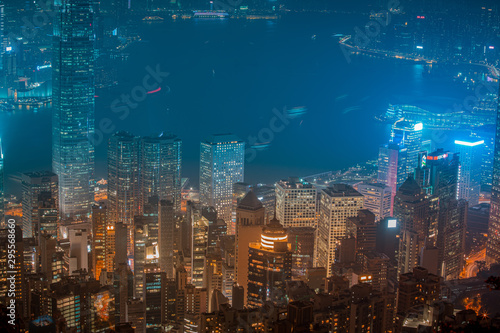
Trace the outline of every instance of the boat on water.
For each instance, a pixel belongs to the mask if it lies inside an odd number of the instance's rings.
[[[229,18],[229,14],[227,12],[220,10],[194,10],[193,13],[192,18],[201,19],[224,19]]]

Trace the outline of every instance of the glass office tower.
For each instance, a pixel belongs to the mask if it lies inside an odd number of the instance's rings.
[[[245,143],[232,134],[223,134],[209,136],[205,141],[201,142],[200,153],[200,200],[203,205],[215,207],[218,213],[219,218],[223,219],[228,226],[228,233],[233,234],[231,219],[232,199],[233,183],[242,182],[244,178],[244,161]]]
[[[53,49],[53,153],[53,170],[59,177],[59,205],[61,216],[79,216],[89,214],[93,200],[91,182],[93,178],[94,166],[94,76],[94,42],[93,21],[94,17],[91,0],[64,0],[61,5],[56,8],[57,12],[54,24]]]

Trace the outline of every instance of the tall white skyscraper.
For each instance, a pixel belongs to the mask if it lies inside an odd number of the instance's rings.
[[[320,200],[320,212],[318,224],[316,253],[315,256],[315,267],[325,267],[327,272],[327,277],[332,276],[332,267],[335,261],[337,247],[340,243],[340,239],[346,236],[346,222],[348,217],[356,217],[359,210],[363,209],[364,196],[350,186],[345,184],[334,184],[333,186],[322,190]]]
[[[316,188],[311,184],[296,178],[291,177],[287,180],[282,180],[276,184],[276,218],[281,221],[282,225],[286,228],[307,227],[316,227],[316,207],[317,195]]]
[[[200,200],[202,205],[215,207],[219,217],[225,221],[228,227],[228,234],[234,234],[231,221],[232,199],[233,201],[233,184],[244,180],[244,165],[245,143],[232,134],[222,134],[218,135],[212,135],[202,142],[200,148]]]

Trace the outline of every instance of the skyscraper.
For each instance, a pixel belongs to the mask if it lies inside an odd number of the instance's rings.
[[[106,202],[99,202],[99,204],[93,206],[92,211],[92,240],[91,244],[92,248],[92,267],[95,279],[99,281],[101,271],[106,269],[105,262],[106,264],[106,238],[107,216]]]
[[[159,265],[161,271],[166,273],[167,278],[174,278],[174,234],[176,226],[175,220],[174,205],[172,201],[168,200],[161,200],[160,203],[158,221],[159,221],[158,234],[158,243]]]
[[[438,203],[437,228],[433,227],[432,219],[428,228],[432,231],[437,229],[437,237],[433,245],[437,247],[439,251],[439,255],[440,275],[446,280],[458,279],[464,263],[465,243],[465,235],[467,202],[463,200],[456,200],[459,163],[459,158],[458,154],[451,154],[440,149],[427,156],[426,167],[422,168],[421,173],[425,175],[424,180],[424,187],[428,188],[430,192],[431,198],[438,198]],[[429,233],[429,239],[436,238]]]
[[[459,158],[460,162],[458,178],[458,188],[457,199],[463,199],[469,202],[470,207],[477,205],[479,202],[479,197],[481,185],[481,167],[484,144],[484,140],[455,140],[455,152],[459,154]]]
[[[313,185],[294,177],[291,177],[287,180],[282,180],[276,184],[276,215],[277,217],[285,228],[308,227],[316,227],[316,201],[317,197],[316,193],[316,189]]]
[[[245,143],[232,134],[221,134],[219,135],[212,135],[202,142],[200,148],[200,200],[203,206],[214,206],[218,214],[219,218],[223,219],[228,225],[228,234],[234,234],[231,222],[231,216],[233,183],[243,182],[244,176],[244,159]]]
[[[43,171],[39,172],[24,173],[21,178],[22,188],[22,200],[23,222],[23,238],[35,237],[35,227],[38,222],[38,217],[39,195],[43,192],[47,192],[51,194],[51,196],[57,203],[58,199],[58,180],[57,175],[49,171]]]
[[[112,223],[122,222],[131,225],[135,215],[139,214],[139,170],[138,159],[139,139],[128,132],[121,131],[114,134],[110,137],[108,147],[108,205],[109,222]]]
[[[248,306],[253,307],[262,306],[267,300],[279,305],[284,305],[288,303],[285,292],[286,282],[291,280],[292,276],[292,253],[291,248],[286,231],[277,219],[273,218],[262,230],[260,242],[250,243],[248,255]]]
[[[356,186],[357,191],[364,196],[364,207],[372,212],[375,216],[376,221],[379,221],[384,218],[391,216],[392,206],[392,192],[390,187],[384,184],[375,183],[373,184],[360,184]]]
[[[493,164],[493,170],[492,189],[490,205],[491,204],[488,230],[488,238],[486,252],[486,262],[489,264],[495,263],[500,261],[500,105],[497,110],[497,116],[495,140],[495,144]]]
[[[406,179],[407,173],[407,149],[394,144],[386,144],[379,147],[378,166],[378,182],[386,185],[391,188],[393,202],[397,190]]]
[[[252,190],[251,189],[239,203],[236,212],[236,230],[235,253],[236,284],[244,288],[244,302],[247,303],[248,265],[248,250],[250,242],[258,242],[262,233],[262,228],[265,223],[265,209]]]
[[[93,200],[91,183],[94,171],[94,72],[93,68],[94,58],[94,47],[93,16],[92,0],[64,0],[58,8],[54,25],[53,50],[53,126],[52,130],[53,142],[52,157],[53,171],[59,176],[59,207],[61,216],[80,215],[89,215]]]
[[[140,173],[142,208],[148,203],[148,199],[153,196],[158,196],[159,200],[171,200],[174,204],[174,208],[176,212],[180,211],[181,203],[181,161],[182,142],[175,134],[162,134],[157,137],[144,137],[141,141],[141,149],[140,156],[141,160]]]
[[[332,267],[335,261],[337,246],[340,242],[340,239],[346,236],[346,220],[350,217],[354,217],[358,215],[358,211],[362,209],[364,200],[363,195],[358,192],[348,185],[344,184],[334,184],[333,186],[322,190],[320,202],[320,215],[318,225],[317,244],[315,258],[315,267],[325,267],[328,277],[332,275]]]
[[[394,204],[394,218],[399,222],[401,235],[400,236],[398,267],[398,274],[404,274],[413,270],[414,267],[418,266],[420,252],[425,244],[425,240],[429,238],[429,224],[430,210],[429,202],[424,193],[412,176],[409,176],[396,193]]]
[[[4,202],[4,165],[3,158],[4,160],[1,139],[0,140],[0,224],[2,224],[5,213]]]
[[[418,154],[422,147],[422,136],[423,124],[415,121],[407,120],[403,118],[393,124],[391,134],[391,143],[398,145],[399,147],[407,149],[407,161],[406,166],[407,170],[406,173],[409,174],[413,173],[418,164]]]

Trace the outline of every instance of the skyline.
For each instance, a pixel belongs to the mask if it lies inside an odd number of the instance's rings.
[[[138,0],[126,1],[62,0],[49,3],[0,0],[0,297],[0,332],[97,333],[328,333],[492,332],[500,329],[500,195],[500,4],[492,0],[431,1],[348,1],[242,0],[235,2],[198,0]]]

